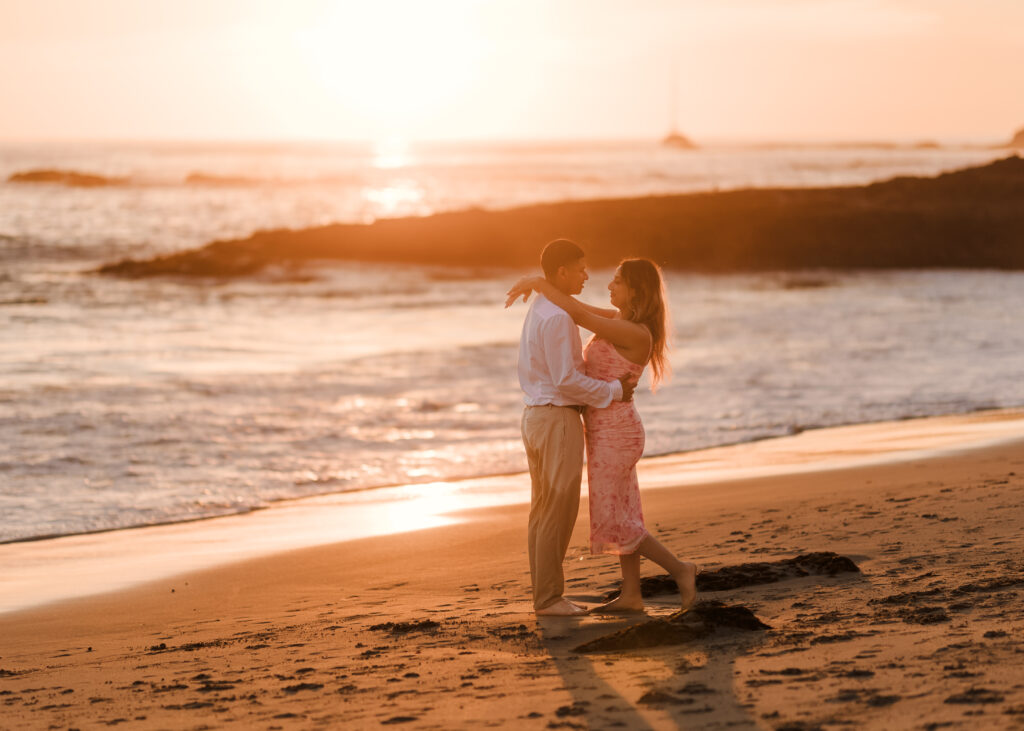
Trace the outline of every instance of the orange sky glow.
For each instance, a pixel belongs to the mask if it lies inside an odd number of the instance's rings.
[[[1024,123],[1024,3],[1014,0],[479,0],[172,0],[0,0],[0,139],[450,140],[455,139],[658,139],[669,127],[672,68],[677,69],[679,127],[695,140],[1003,140]]]

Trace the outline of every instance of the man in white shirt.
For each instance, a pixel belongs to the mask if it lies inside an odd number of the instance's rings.
[[[630,401],[637,382],[624,379],[609,382],[588,377],[583,372],[582,343],[577,325],[565,311],[538,293],[525,318],[519,350],[518,373],[525,404],[522,420],[522,434],[530,469],[532,493],[528,532],[528,543],[535,612],[539,615],[567,616],[585,614],[587,610],[563,597],[564,581],[562,565],[578,513],[584,449],[584,438],[581,414],[584,405],[604,408],[614,400]],[[542,252],[541,263],[545,278],[562,292],[571,295],[580,294],[587,277],[583,250],[571,241],[560,239],[548,244]]]

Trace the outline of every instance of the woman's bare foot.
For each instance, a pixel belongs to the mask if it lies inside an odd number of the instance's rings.
[[[577,616],[587,614],[589,610],[566,599],[562,598],[552,604],[547,606],[542,609],[535,610],[535,614],[539,616]]]
[[[697,598],[696,577],[699,571],[697,565],[691,562],[682,562],[682,568],[679,573],[675,574],[673,577],[677,584],[680,593],[681,605],[682,610],[686,610],[692,607]]]
[[[602,605],[595,607],[590,610],[591,613],[629,613],[644,612],[644,607],[642,597],[638,596],[634,597],[625,597],[620,594],[620,596]]]

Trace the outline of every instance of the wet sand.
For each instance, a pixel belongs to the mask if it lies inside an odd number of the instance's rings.
[[[376,728],[383,725],[410,728],[1024,728],[1023,560],[1024,413],[1000,413],[828,430],[688,456],[690,466],[648,460],[641,473],[648,526],[669,548],[706,566],[698,610],[675,616],[676,597],[667,581],[650,581],[647,615],[538,620],[530,610],[525,534],[527,505],[519,502],[448,515],[449,524],[290,550],[165,578],[131,588],[0,615],[0,696],[4,728],[86,728],[124,724],[134,728]],[[585,501],[565,566],[569,597],[595,604],[615,588],[618,570],[614,558],[588,555]],[[645,561],[645,576],[661,573]],[[203,531],[216,520],[192,525]]]

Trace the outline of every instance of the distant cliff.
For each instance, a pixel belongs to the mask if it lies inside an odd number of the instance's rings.
[[[263,231],[241,240],[216,241],[201,248],[142,261],[126,260],[101,267],[103,273],[132,277],[163,275],[225,277],[252,275],[270,265],[336,260],[478,266],[533,267],[544,242],[564,236],[584,244],[591,265],[611,265],[624,256],[647,256],[672,269],[715,272],[825,268],[993,268],[1024,269],[1024,159],[1014,156],[988,164],[928,178],[900,178],[865,186],[822,189],[761,189],[638,198],[555,203],[494,211],[473,210],[413,218],[379,220],[371,224],[332,225],[300,230]]]
[[[1024,127],[1023,129],[1018,130],[1012,139],[1008,144],[1007,147],[1024,149]]]

